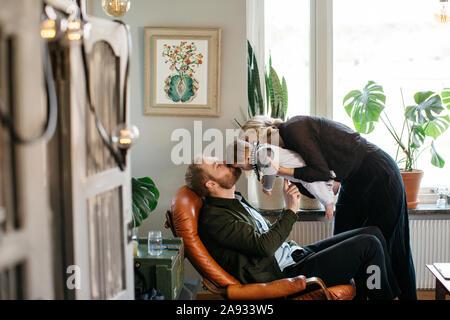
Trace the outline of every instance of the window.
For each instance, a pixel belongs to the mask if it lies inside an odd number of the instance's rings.
[[[310,44],[310,6],[309,1],[289,0],[266,0],[265,5],[265,58],[267,67],[270,54],[272,58],[272,65],[280,78],[285,77],[288,88],[288,108],[287,117],[300,114],[310,114],[309,106],[310,102],[310,54],[309,50]]]
[[[385,111],[400,132],[403,119],[402,89],[405,106],[412,105],[414,92],[430,90],[439,92],[445,87],[450,87],[450,23],[440,24],[435,19],[439,0],[419,0],[341,0],[337,1],[329,0],[318,1],[312,0],[265,0],[265,32],[266,62],[270,50],[272,57],[272,63],[278,74],[286,77],[289,93],[289,116],[300,114],[308,114],[324,116],[346,124],[353,128],[351,120],[345,112],[342,104],[344,96],[351,90],[362,89],[370,79],[383,86],[387,98]],[[424,151],[418,162],[418,167],[426,172],[422,181],[422,187],[432,187],[450,184],[450,129],[443,136],[439,137],[435,144],[439,153],[446,161],[446,165],[442,170],[431,165],[429,150]],[[393,140],[381,122],[376,125],[375,131],[364,137],[382,148],[395,158],[396,148]]]
[[[406,106],[414,105],[413,95],[419,91],[432,91],[439,92],[450,85],[450,42],[446,40],[450,34],[450,25],[441,24],[434,20],[434,12],[435,8],[429,0],[379,0],[375,1],[361,0],[333,1],[333,119],[347,124],[352,127],[351,121],[344,109],[342,103],[344,96],[351,90],[362,89],[368,80],[373,80],[382,86],[386,95],[386,106],[385,111],[398,131],[401,132],[403,121],[403,108],[401,88]],[[439,137],[435,144],[440,155],[448,161],[443,169],[434,167],[430,162],[430,154],[427,149],[419,158],[418,167],[426,172],[421,183],[423,187],[449,184],[450,178],[450,130],[443,136]],[[378,123],[374,132],[364,137],[381,147],[395,158],[396,147],[392,138],[382,123]]]

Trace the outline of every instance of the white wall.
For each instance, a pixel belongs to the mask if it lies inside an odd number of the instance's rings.
[[[132,176],[149,176],[154,180],[160,190],[161,196],[156,210],[151,217],[146,220],[140,228],[140,235],[145,236],[150,229],[163,230],[163,236],[172,237],[171,231],[164,229],[165,213],[176,190],[184,184],[184,173],[187,165],[174,165],[170,158],[171,149],[178,143],[170,141],[171,133],[178,128],[186,128],[193,134],[194,120],[203,120],[203,131],[209,128],[219,128],[224,134],[227,128],[236,128],[232,119],[236,118],[241,122],[245,117],[247,108],[246,61],[246,0],[132,0],[130,11],[121,19],[131,27],[133,49],[130,74],[131,120],[140,129],[140,139],[131,152]],[[145,26],[186,27],[222,27],[221,93],[221,116],[217,118],[197,117],[149,116],[144,114],[145,105],[144,30]],[[87,12],[91,15],[108,18],[103,12],[100,0],[87,0]],[[185,259],[185,278],[200,277]],[[244,194],[248,194],[244,174],[236,187]]]

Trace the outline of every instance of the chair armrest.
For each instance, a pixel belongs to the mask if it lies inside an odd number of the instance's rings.
[[[298,277],[281,279],[266,283],[240,284],[229,285],[226,289],[226,295],[228,299],[235,300],[250,300],[273,299],[288,296],[303,291],[306,287],[306,280],[305,276],[296,276]]]

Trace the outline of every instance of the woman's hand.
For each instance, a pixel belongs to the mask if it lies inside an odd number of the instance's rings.
[[[333,191],[335,196],[339,191],[340,187],[340,183],[336,181],[333,181]]]
[[[334,203],[330,203],[325,206],[325,215],[326,219],[332,219],[334,215]]]

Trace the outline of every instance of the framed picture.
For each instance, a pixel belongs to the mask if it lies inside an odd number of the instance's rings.
[[[220,70],[221,48],[221,28],[179,28],[157,27],[145,27],[145,68],[146,104],[145,113],[151,115],[196,116],[209,116],[216,117],[220,116]]]

